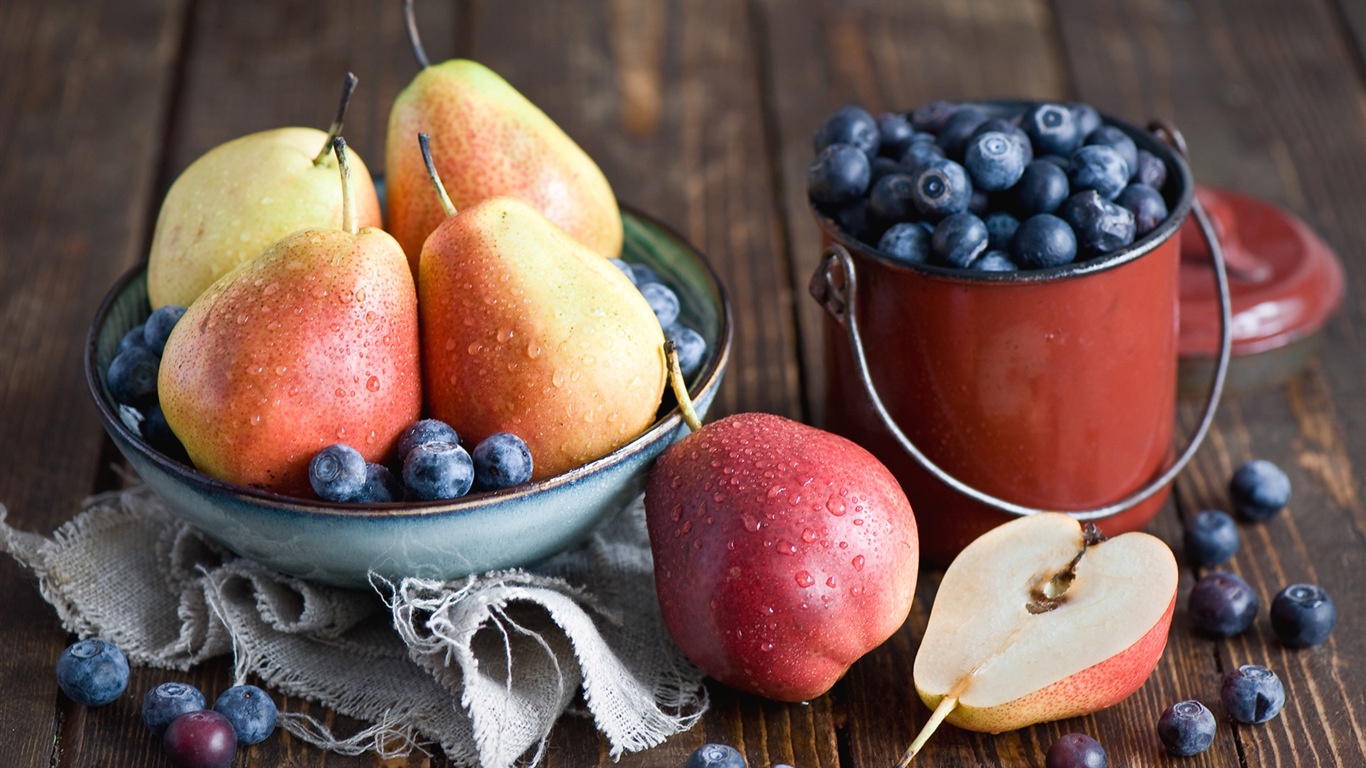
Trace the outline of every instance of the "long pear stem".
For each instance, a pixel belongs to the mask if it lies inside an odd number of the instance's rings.
[[[419,133],[418,138],[421,151],[428,174],[436,189],[442,207],[448,217],[455,215],[457,211],[446,191],[435,166],[430,147],[430,136],[425,133]]]
[[[333,150],[333,141],[340,134],[351,95],[358,81],[357,77],[353,72],[348,72],[344,81],[337,110],[326,140],[313,162],[316,167],[323,164],[327,157]]]
[[[341,174],[343,208],[342,229],[353,235],[358,234],[358,228],[351,171],[346,149],[346,143],[343,137],[337,136],[333,141],[333,147],[337,156]]]
[[[933,712],[930,718],[897,764],[895,768],[906,768],[911,762],[941,723],[958,704],[958,698],[954,696],[944,696]]]
[[[421,68],[425,69],[431,65],[420,39],[417,28],[413,0],[404,0],[404,7],[405,23],[411,47],[414,55]]]
[[[665,343],[664,349],[668,367],[669,380],[679,405],[684,421],[693,432],[699,431],[702,427],[701,421],[695,410],[686,386],[678,358],[676,346],[673,340],[669,339]]]

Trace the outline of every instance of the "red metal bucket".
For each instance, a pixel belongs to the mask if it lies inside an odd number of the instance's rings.
[[[1211,423],[1226,369],[1228,322],[1223,323],[1223,363],[1216,371],[1201,423],[1181,452],[1172,447],[1177,390],[1180,241],[1178,229],[1193,209],[1207,234],[1209,226],[1196,205],[1189,165],[1167,143],[1122,122],[1107,119],[1168,164],[1168,220],[1131,246],[1106,256],[1050,269],[994,273],[895,263],[849,236],[814,207],[827,252],[812,281],[812,293],[828,309],[826,427],[867,447],[897,475],[916,512],[923,560],[944,564],[978,535],[1016,515],[1059,510],[1096,523],[1107,536],[1141,528],[1156,514],[1168,495],[1171,480],[1193,454]],[[1217,242],[1210,242],[1214,271],[1226,296],[1226,280]]]

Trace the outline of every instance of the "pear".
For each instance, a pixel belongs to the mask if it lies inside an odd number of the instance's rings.
[[[174,182],[163,201],[154,230],[148,265],[148,293],[153,309],[165,305],[190,305],[210,284],[287,234],[308,227],[336,228],[342,224],[342,194],[337,182],[338,166],[332,151],[333,138],[338,134],[356,77],[348,72],[335,120],[329,132],[307,127],[283,127],[242,136],[211,149],[188,166]],[[380,226],[381,212],[372,179],[361,158],[353,153],[351,159],[356,180],[355,203],[360,227]]]
[[[869,452],[845,438],[769,413],[740,413],[703,426],[694,414],[671,350],[671,381],[692,433],[666,450],[652,467],[645,496],[646,520],[655,567],[656,590],[667,629],[687,658],[708,675],[729,686],[776,700],[804,702],[827,692],[857,660],[889,638],[903,625],[912,607],[918,572],[918,532],[911,506],[891,472]]]
[[[425,238],[447,217],[434,196],[421,158],[411,147],[417,133],[429,134],[440,175],[457,210],[471,207],[478,202],[496,196],[514,197],[528,204],[602,257],[618,257],[623,244],[623,225],[614,193],[600,168],[556,123],[499,75],[478,62],[456,59],[429,66],[417,36],[408,0],[408,29],[422,70],[396,98],[389,118],[386,149],[387,225],[409,257],[415,273]]]
[[[953,560],[941,581],[913,668],[915,689],[933,714],[898,766],[907,765],[942,721],[970,730],[997,733],[1037,723],[1082,715],[1117,704],[1138,689],[1148,679],[1164,650],[1177,596],[1178,566],[1169,546],[1152,535],[1135,531],[1107,539],[1065,514],[1047,513],[1017,518],[978,537]]]
[[[344,143],[339,136],[336,148],[344,188],[342,228],[306,228],[286,236],[214,283],[187,309],[166,343],[159,374],[158,391],[165,418],[198,469],[227,481],[292,495],[309,495],[308,462],[318,450],[335,443],[347,443],[371,462],[381,462],[402,430],[419,418],[422,401],[416,288],[406,259],[396,241],[381,229],[358,228]]]
[[[497,432],[509,432],[523,438],[532,454],[535,480],[556,475],[609,453],[643,433],[654,422],[666,381],[663,331],[650,306],[622,271],[569,235],[526,202],[507,197],[488,198],[456,213],[444,190],[424,133],[421,153],[427,157],[428,192],[448,215],[426,240],[420,253],[418,285],[426,398],[430,416],[459,427],[462,439],[474,444]]]

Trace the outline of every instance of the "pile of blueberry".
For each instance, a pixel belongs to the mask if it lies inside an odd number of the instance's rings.
[[[185,312],[185,306],[167,305],[154,310],[146,320],[130,329],[121,339],[107,372],[106,381],[110,394],[117,404],[132,411],[132,419],[144,439],[156,450],[183,463],[189,462],[184,448],[168,426],[157,397],[158,375],[162,352],[173,328]]]
[[[322,500],[349,503],[371,503],[410,500],[441,500],[460,498],[473,490],[490,491],[521,485],[531,479],[533,464],[529,448],[520,437],[507,432],[496,433],[478,442],[471,452],[461,445],[456,429],[438,419],[422,419],[407,427],[396,440],[389,465],[367,462],[357,450],[345,444],[332,444],[315,454],[309,465],[309,480],[313,489]]]
[[[620,258],[614,258],[610,261],[626,275],[637,288],[650,306],[659,322],[667,340],[672,340],[675,344],[681,372],[688,377],[699,368],[709,346],[699,332],[681,323],[679,319],[681,305],[675,291],[663,282],[657,273],[648,264],[628,262]]]
[[[1162,192],[1169,172],[1163,160],[1135,143],[1123,129],[1103,123],[1095,108],[1079,103],[1038,103],[1014,109],[934,101],[907,113],[872,114],[851,104],[830,115],[812,137],[816,156],[808,171],[808,194],[819,210],[852,237],[875,248],[891,260],[982,271],[1008,271],[1054,267],[1111,253],[1141,238],[1168,217],[1168,206]]]
[[[263,690],[250,684],[235,685],[223,691],[210,710],[204,695],[194,686],[178,682],[167,682],[156,686],[143,697],[141,711],[143,723],[157,738],[170,761],[179,768],[223,768],[233,761],[238,746],[256,744],[266,739],[275,729],[278,713],[276,704]],[[55,673],[59,687],[67,697],[84,706],[95,707],[112,703],[126,691],[129,681],[129,667],[125,654],[114,644],[97,637],[79,641],[66,649],[58,660]]]

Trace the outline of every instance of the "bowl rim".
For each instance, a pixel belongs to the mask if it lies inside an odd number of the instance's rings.
[[[89,327],[85,343],[84,368],[87,387],[106,430],[111,430],[139,456],[178,481],[239,502],[288,512],[345,519],[380,517],[389,519],[420,518],[478,510],[505,502],[571,486],[602,470],[629,461],[642,447],[670,437],[685,422],[678,404],[631,441],[609,453],[559,475],[505,489],[476,493],[455,499],[424,502],[402,501],[361,505],[295,497],[225,481],[174,460],[151,447],[142,436],[131,430],[105,397],[105,386],[98,373],[98,350],[100,333],[120,295],[147,270],[148,260],[145,256],[122,274],[101,300]],[[672,227],[628,204],[618,203],[624,219],[629,216],[655,229],[691,254],[720,301],[715,356],[699,374],[698,383],[690,394],[695,401],[715,393],[729,361],[734,329],[730,296],[709,258]]]

